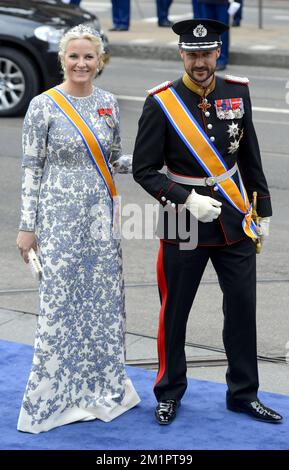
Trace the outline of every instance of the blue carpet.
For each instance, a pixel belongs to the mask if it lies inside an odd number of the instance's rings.
[[[1,401],[0,406],[0,449],[49,450],[81,449],[86,450],[109,450],[130,449],[143,450],[147,449],[156,450],[184,449],[195,450],[254,449],[258,450],[273,449],[279,450],[289,449],[289,396],[260,392],[260,397],[269,406],[281,412],[285,418],[284,424],[275,425],[255,421],[243,414],[232,413],[225,409],[225,385],[211,382],[190,379],[188,388],[179,410],[177,419],[169,426],[161,427],[155,421],[153,413],[155,402],[152,389],[156,373],[128,366],[128,372],[142,400],[139,405],[110,423],[104,423],[98,420],[89,422],[77,423],[54,429],[48,432],[35,435],[18,432],[16,427],[20,405],[30,369],[33,351],[30,346],[4,341],[0,341],[0,353],[1,369],[0,390]]]

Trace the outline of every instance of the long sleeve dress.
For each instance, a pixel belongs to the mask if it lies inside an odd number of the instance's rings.
[[[134,406],[141,401],[125,371],[124,360],[125,313],[121,250],[119,238],[114,237],[111,230],[112,204],[104,183],[90,158],[78,132],[47,95],[43,94],[33,99],[25,117],[23,131],[23,174],[20,230],[36,232],[43,272],[39,287],[40,305],[33,362],[19,416],[18,430],[37,433],[76,421],[99,419],[108,422]],[[116,160],[121,154],[118,107],[116,100],[110,93],[95,87],[92,94],[86,97],[67,96],[72,103],[94,130],[106,154]]]

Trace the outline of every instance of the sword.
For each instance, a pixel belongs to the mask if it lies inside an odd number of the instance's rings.
[[[255,190],[253,193],[252,212],[252,218],[256,225],[257,231],[258,234],[261,235],[259,226],[260,220],[260,218],[257,213],[257,193]],[[256,248],[256,252],[258,255],[261,251],[262,244],[261,243],[260,237],[259,237],[255,240]]]

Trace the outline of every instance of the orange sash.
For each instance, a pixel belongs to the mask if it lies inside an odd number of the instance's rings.
[[[170,87],[153,96],[161,106],[170,122],[178,134],[192,154],[208,175],[214,177],[222,174],[228,171],[227,166],[219,152],[206,135],[177,93],[172,87]],[[258,238],[258,234],[256,226],[251,217],[251,206],[244,186],[239,173],[240,185],[240,190],[237,186],[232,177],[216,184],[223,195],[230,203],[234,207],[240,212],[244,214],[244,217],[242,225],[246,235],[254,239]]]
[[[47,94],[60,109],[63,113],[79,132],[91,158],[104,182],[112,200],[117,196],[117,192],[107,160],[102,149],[101,145],[93,131],[89,126],[81,115],[74,107],[72,103],[64,95],[61,91],[56,88],[52,88],[43,93]]]

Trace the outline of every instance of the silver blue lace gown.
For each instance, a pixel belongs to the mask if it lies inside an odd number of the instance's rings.
[[[74,421],[99,419],[105,421],[110,421],[137,404],[140,400],[124,368],[124,337],[125,319],[124,288],[122,274],[122,257],[120,243],[111,233],[105,237],[101,235],[107,221],[111,222],[111,202],[103,182],[89,156],[79,134],[47,95],[39,95],[32,100],[24,121],[23,136],[23,167],[22,202],[20,230],[35,231],[38,241],[43,274],[40,284],[40,308],[36,333],[33,363],[19,415],[18,430],[34,433],[45,431]],[[114,95],[95,87],[91,96],[79,98],[68,96],[74,105],[94,129],[107,155],[113,152],[112,160],[116,160],[121,154],[118,107]],[[112,116],[108,119],[99,113],[99,109],[112,109]]]

